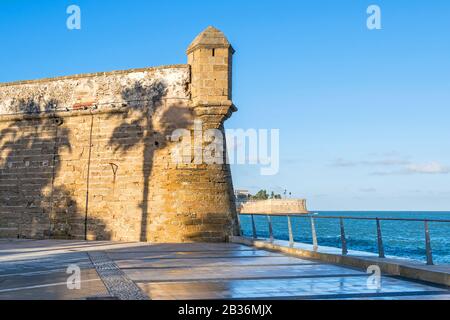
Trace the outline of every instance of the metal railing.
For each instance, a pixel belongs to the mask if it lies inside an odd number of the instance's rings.
[[[294,236],[291,218],[297,218],[310,219],[313,249],[314,251],[318,251],[318,245],[317,234],[315,224],[315,219],[337,219],[339,220],[342,255],[348,255],[347,241],[344,220],[370,220],[376,222],[377,243],[378,255],[381,258],[385,258],[385,253],[384,249],[381,225],[381,221],[398,221],[421,222],[424,224],[425,239],[426,261],[427,265],[433,265],[433,257],[429,227],[429,223],[450,223],[450,220],[436,219],[425,219],[403,218],[382,218],[342,216],[318,216],[307,214],[299,215],[301,214],[239,214],[242,216],[251,216],[252,238],[257,240],[257,231],[254,217],[255,215],[267,217],[269,232],[269,239],[272,243],[274,240],[272,217],[287,217],[287,222],[289,241],[289,246],[294,247]],[[241,223],[240,225],[240,231],[242,235]]]

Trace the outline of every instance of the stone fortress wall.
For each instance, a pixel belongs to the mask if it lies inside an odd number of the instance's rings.
[[[172,143],[168,138],[175,129],[193,130],[193,119],[201,119],[204,129],[215,128],[223,130],[223,122],[236,110],[231,100],[231,66],[233,49],[221,31],[209,26],[188,48],[188,64],[83,75],[0,84],[0,237],[41,239],[46,238],[162,242],[223,241],[237,232],[237,220],[230,169],[227,164],[175,164],[171,157]]]
[[[250,201],[242,203],[238,209],[241,214],[271,214],[275,215],[279,214],[281,215],[288,214],[305,214],[309,213],[307,209],[306,203],[306,199],[270,199],[266,200],[260,200]]]

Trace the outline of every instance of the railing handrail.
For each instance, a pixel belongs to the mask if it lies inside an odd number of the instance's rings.
[[[274,239],[272,227],[272,221],[270,217],[280,216],[281,217],[287,217],[289,238],[289,246],[294,247],[294,237],[291,219],[291,217],[300,218],[309,218],[311,221],[311,229],[313,244],[313,250],[317,252],[318,248],[317,236],[314,221],[316,219],[339,219],[340,227],[340,233],[342,248],[342,255],[347,255],[348,253],[344,222],[346,220],[363,220],[376,221],[376,226],[378,253],[379,258],[385,258],[384,248],[380,221],[397,221],[420,222],[424,223],[425,237],[425,244],[427,265],[433,265],[433,259],[430,234],[428,223],[431,222],[440,222],[450,223],[450,220],[444,219],[430,219],[408,218],[369,217],[339,216],[320,216],[317,214],[281,214],[259,213],[239,213],[239,215],[247,215],[251,216],[252,228],[252,235],[255,240],[257,237],[257,232],[254,217],[256,215],[266,216],[268,221],[270,241],[273,242]]]
[[[251,215],[274,216],[287,216],[304,218],[308,218],[313,217],[316,219],[341,219],[364,220],[372,220],[376,221],[377,219],[381,221],[381,220],[392,221],[400,221],[421,222],[441,222],[450,223],[450,218],[449,220],[445,219],[430,219],[408,218],[398,218],[376,217],[364,217],[342,216],[324,216],[309,214],[281,214],[259,213],[238,213],[241,215]]]

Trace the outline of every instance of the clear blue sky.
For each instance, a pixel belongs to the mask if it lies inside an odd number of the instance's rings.
[[[311,210],[450,210],[450,2],[446,0],[421,1],[409,0],[383,1],[342,0],[278,1],[223,0],[219,1],[91,1],[26,1],[0,0],[0,82],[187,62],[184,51],[193,38],[208,25],[213,25],[225,32],[236,49],[234,75],[234,101],[239,110],[226,124],[228,128],[279,128],[281,137],[281,167],[277,176],[259,176],[259,167],[249,166],[232,167],[235,188],[247,188],[253,191],[264,188],[279,192],[285,188],[298,197],[307,197]],[[66,27],[66,7],[71,4],[80,5],[82,12],[82,30],[70,32]],[[366,27],[366,8],[371,4],[380,5],[382,12],[382,30],[369,31]]]

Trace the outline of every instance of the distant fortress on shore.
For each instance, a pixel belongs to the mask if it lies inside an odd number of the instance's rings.
[[[276,198],[261,200],[254,200],[250,199],[249,194],[246,190],[236,190],[235,194],[236,196],[236,205],[237,211],[241,214],[308,214],[306,203],[306,199],[274,199]]]
[[[239,204],[237,207],[238,212],[242,214],[305,214],[309,213],[306,207],[306,199],[269,199],[265,200],[253,200]]]

